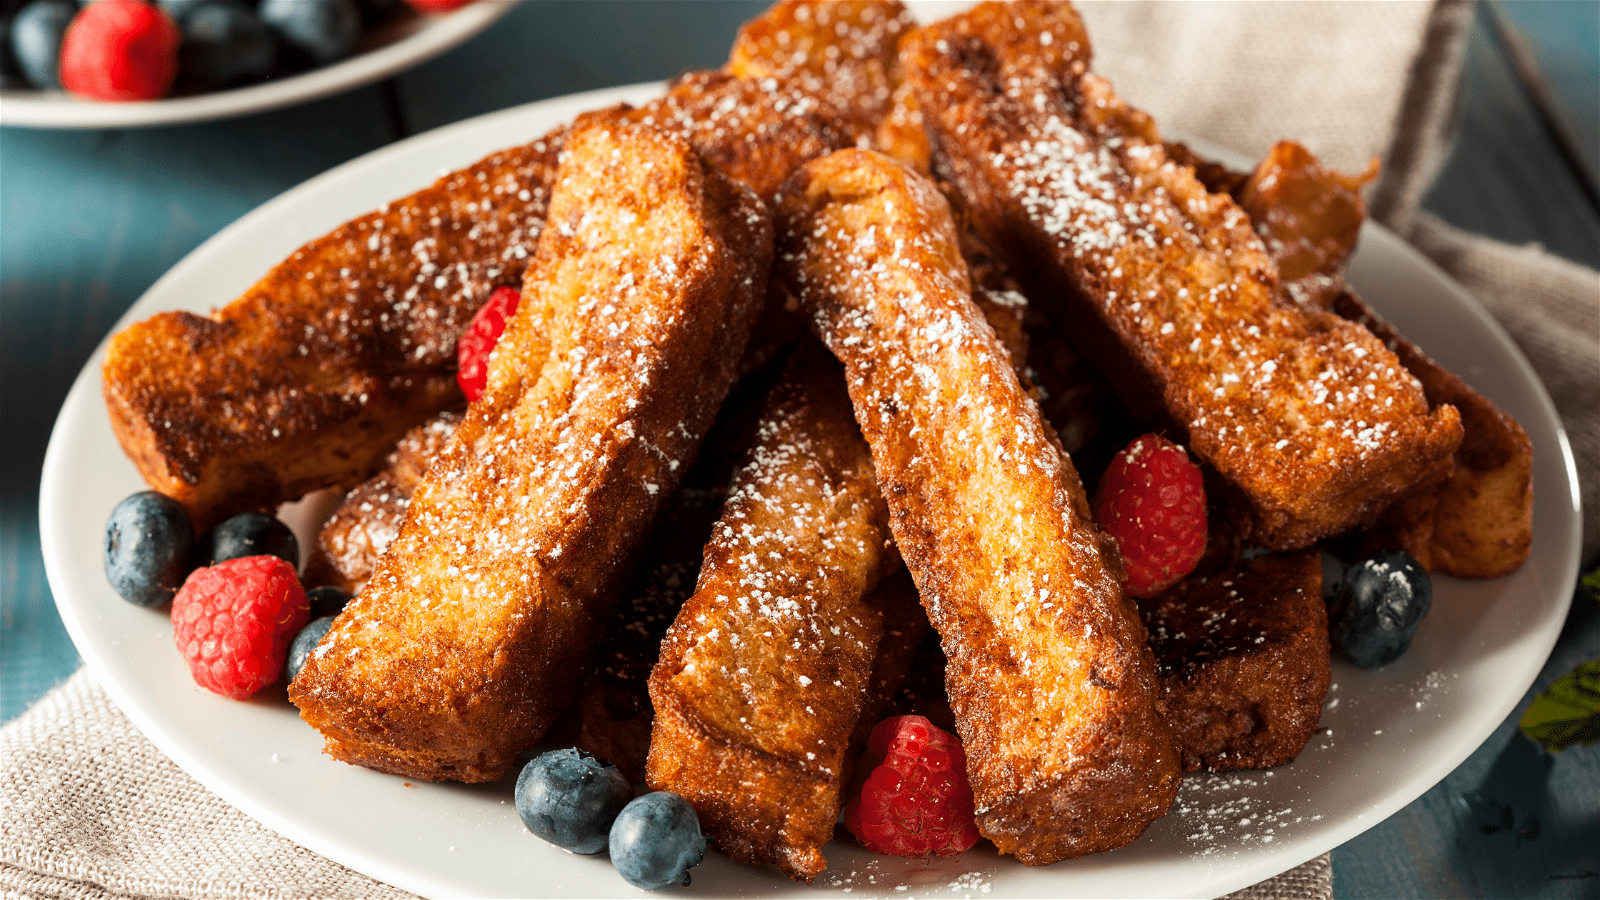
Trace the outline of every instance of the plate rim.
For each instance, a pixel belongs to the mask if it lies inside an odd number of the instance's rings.
[[[148,298],[159,297],[171,280],[181,279],[190,267],[202,264],[211,248],[230,240],[237,231],[249,231],[301,197],[392,157],[419,153],[427,143],[459,141],[462,134],[544,114],[559,116],[623,100],[637,102],[661,90],[662,82],[646,82],[553,97],[457,122],[387,145],[334,168],[272,198],[203,242],[141,295],[96,348],[67,395],[52,431],[41,478],[40,521],[46,572],[71,637],[99,683],[141,732],[193,777],[246,814],[294,842],[383,882],[426,895],[460,895],[462,885],[398,868],[378,858],[348,848],[271,809],[260,806],[190,753],[187,747],[146,714],[139,702],[107,670],[85,629],[56,586],[66,585],[65,563],[50,537],[60,528],[51,502],[67,449],[60,432],[70,409],[94,399],[81,396],[89,391],[98,394],[98,369],[107,341],[131,321],[157,311],[143,308]],[[1578,523],[1576,467],[1567,434],[1548,392],[1517,345],[1477,299],[1420,252],[1381,225],[1366,223],[1361,245],[1381,244],[1384,252],[1396,253],[1449,291],[1505,349],[1541,412],[1553,425],[1562,468],[1571,497],[1570,526]],[[1246,874],[1206,881],[1207,886],[1225,892],[1257,883],[1342,844],[1406,806],[1450,773],[1493,733],[1493,725],[1444,766],[1438,760],[1428,769],[1438,774],[1412,780],[1406,791],[1393,792],[1366,809],[1373,814],[1328,832],[1291,863],[1262,874],[1262,864],[1236,866]],[[1540,669],[1550,654],[1571,601],[1570,592],[1556,590],[1559,614],[1542,623]],[[1569,571],[1566,581],[1576,577],[1582,529],[1569,527],[1569,541],[1555,567]],[[1493,722],[1503,721],[1528,685],[1514,696],[1503,697]],[[467,163],[495,150],[472,144]],[[1527,679],[1531,685],[1538,668]]]
[[[497,0],[480,0],[443,14],[420,13],[424,24],[397,40],[319,68],[250,85],[188,96],[135,102],[104,102],[75,97],[60,91],[0,90],[0,126],[63,130],[110,128],[139,128],[187,124],[228,119],[305,103],[362,87],[446,53],[492,26],[518,5]]]

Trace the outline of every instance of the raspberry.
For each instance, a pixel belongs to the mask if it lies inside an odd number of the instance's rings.
[[[851,799],[844,811],[845,825],[865,847],[879,853],[912,857],[955,855],[970,848],[978,839],[973,796],[966,772],[966,755],[958,738],[939,728],[922,716],[909,715],[887,718],[874,728],[860,767],[869,774],[858,797]]]
[[[70,92],[100,100],[131,101],[158,99],[168,92],[176,72],[180,31],[166,13],[156,6],[136,0],[98,0],[83,7],[67,29],[61,48],[60,73],[62,86]]]
[[[1101,480],[1094,510],[1101,525],[1117,542],[1127,570],[1123,591],[1132,597],[1153,597],[1192,571],[1204,552],[1207,530],[1206,500],[1202,475],[1183,448],[1155,434],[1145,434],[1132,442],[1114,458]]]
[[[308,620],[309,602],[292,566],[276,556],[253,556],[233,559],[192,572],[171,604],[175,641],[197,684],[219,694],[241,701],[277,679],[282,671],[289,643]]]
[[[506,286],[496,289],[482,308],[478,310],[468,328],[458,340],[458,383],[469,402],[477,402],[486,387],[488,360],[509,319],[516,311],[521,295],[517,288]]]

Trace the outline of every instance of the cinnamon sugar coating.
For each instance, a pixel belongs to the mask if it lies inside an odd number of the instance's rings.
[[[867,446],[857,430],[837,364],[815,343],[799,349],[763,411],[756,439],[707,545],[698,584],[667,633],[649,687],[656,715],[646,776],[652,789],[675,791],[694,804],[703,831],[720,851],[737,861],[776,865],[791,877],[808,881],[827,867],[820,850],[832,837],[848,769],[850,740],[865,705],[885,623],[870,591],[895,560]]]
[[[416,778],[487,781],[504,774],[572,699],[636,552],[660,505],[675,489],[736,374],[739,352],[759,311],[771,256],[772,225],[756,195],[706,164],[683,138],[639,124],[614,111],[581,117],[569,134],[539,249],[525,279],[522,302],[491,357],[488,385],[412,497],[404,525],[360,597],[350,603],[291,686],[290,696],[336,758]]]
[[[804,165],[781,193],[779,265],[827,345],[844,364],[853,408],[869,444],[893,533],[949,658],[946,680],[964,746],[982,834],[1027,864],[1042,864],[1119,847],[1132,841],[1169,808],[1179,785],[1179,755],[1162,717],[1153,663],[1135,605],[1122,596],[1100,535],[1073,499],[1083,491],[1012,369],[1008,355],[976,307],[948,206],[932,182],[878,153],[847,149]]]
[[[354,486],[375,472],[400,436],[441,410],[466,404],[454,379],[456,341],[495,287],[519,283],[542,230],[564,127],[526,145],[499,152],[418,192],[350,222],[300,248],[238,299],[207,317],[179,311],[158,314],[112,337],[103,371],[103,390],[114,433],[149,485],[183,503],[199,530],[240,510],[272,507],[317,489]],[[769,80],[757,82],[706,71],[684,75],[661,98],[629,113],[634,119],[683,134],[708,161],[767,200],[798,163],[849,144],[831,107],[808,93]]]
[[[1071,5],[1028,1],[986,5],[911,33],[901,45],[902,75],[914,89],[932,142],[935,170],[954,186],[972,224],[1106,377],[1135,416],[1170,431],[1227,479],[1245,539],[1274,549],[1292,549],[1371,521],[1413,486],[1445,473],[1461,436],[1460,416],[1449,405],[1430,410],[1420,386],[1381,342],[1359,325],[1289,299],[1253,223],[1228,195],[1210,193],[1188,166],[1172,162],[1150,117],[1126,105],[1105,80],[1089,73],[1089,39]]]

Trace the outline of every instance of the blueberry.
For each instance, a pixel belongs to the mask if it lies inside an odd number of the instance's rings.
[[[181,27],[189,14],[199,7],[210,2],[210,0],[156,0],[156,5],[162,9],[177,24]]]
[[[529,762],[518,776],[514,794],[517,811],[525,825],[536,835],[573,853],[594,854],[606,849],[612,822],[633,797],[632,789],[626,777],[615,767],[575,749],[550,751]]]
[[[1356,562],[1346,570],[1335,593],[1329,612],[1330,638],[1334,647],[1358,667],[1370,669],[1386,665],[1401,656],[1409,646],[1418,625],[1428,611],[1431,603],[1431,578],[1415,558],[1405,552],[1385,551]]]
[[[292,681],[302,668],[308,658],[322,638],[327,634],[335,620],[335,616],[323,616],[311,620],[297,633],[290,644],[285,663],[285,681]]]
[[[609,833],[609,850],[614,867],[625,880],[636,887],[648,890],[656,890],[671,884],[690,885],[689,870],[702,861],[706,846],[694,808],[682,797],[672,792],[655,792],[640,796],[627,805],[617,817]]]
[[[259,512],[244,512],[231,517],[216,525],[209,536],[209,558],[212,565],[229,559],[260,555],[273,555],[285,560],[298,569],[299,551],[297,539],[287,525],[275,518]]]
[[[9,36],[12,54],[25,79],[35,87],[43,89],[60,89],[59,60],[61,43],[67,27],[78,11],[78,7],[74,0],[34,0],[19,10],[11,23]]]
[[[200,90],[214,89],[236,83],[261,80],[269,74],[276,59],[277,43],[271,31],[252,9],[239,0],[203,0],[182,11],[181,25],[182,39],[179,54],[179,71],[186,86]],[[178,0],[165,0],[170,4]]]
[[[193,569],[195,540],[189,518],[183,506],[173,499],[154,491],[132,494],[114,508],[107,522],[104,550],[104,567],[111,586],[124,599],[143,607],[156,607],[171,600]]]
[[[308,598],[310,602],[310,614],[312,618],[329,617],[338,615],[350,601],[351,595],[337,588],[324,586],[308,591]]]
[[[347,56],[353,48],[360,32],[360,13],[353,0],[262,0],[257,12],[261,19],[290,45],[305,53],[316,65],[325,65]]]

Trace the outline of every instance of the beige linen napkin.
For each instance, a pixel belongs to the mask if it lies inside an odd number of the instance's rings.
[[[1578,456],[1585,511],[1585,558],[1596,549],[1597,474],[1600,470],[1600,275],[1532,248],[1516,248],[1464,234],[1416,210],[1418,201],[1444,158],[1471,6],[1453,0],[1439,3],[1335,4],[1317,3],[1085,4],[1082,8],[1096,46],[1096,65],[1132,102],[1154,114],[1167,133],[1190,135],[1258,157],[1279,137],[1296,138],[1339,167],[1357,170],[1372,156],[1384,157],[1385,172],[1371,195],[1374,215],[1408,238],[1481,299],[1519,343],[1554,396]],[[83,671],[0,732],[0,895],[87,898],[170,897],[402,897],[407,895],[317,856],[258,825],[189,778],[137,732]],[[1254,899],[1331,897],[1331,869],[1326,855],[1233,896]]]

